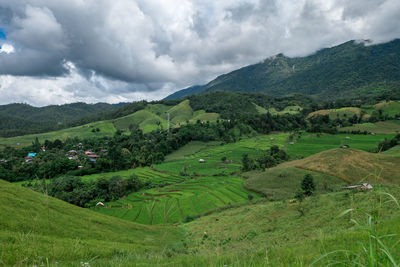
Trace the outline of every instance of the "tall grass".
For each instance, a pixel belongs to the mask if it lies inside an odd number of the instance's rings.
[[[369,211],[364,209],[356,208],[351,208],[342,212],[337,218],[340,218],[350,214],[350,222],[354,224],[355,229],[365,233],[365,238],[358,241],[358,246],[351,250],[347,249],[341,249],[328,252],[319,257],[310,264],[311,266],[323,264],[326,266],[336,265],[345,266],[367,266],[371,267],[386,266],[399,266],[399,261],[394,253],[399,251],[400,240],[397,234],[387,234],[382,228],[382,212],[386,205],[392,205],[400,210],[400,206],[399,201],[391,194],[378,189],[374,190],[372,206]],[[353,213],[357,213],[361,216],[362,220],[356,219]]]

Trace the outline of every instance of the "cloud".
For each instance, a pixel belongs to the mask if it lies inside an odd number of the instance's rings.
[[[15,50],[13,46],[9,44],[2,44],[4,45],[0,46],[0,53],[4,53],[8,54],[16,52],[15,51]]]
[[[194,84],[204,83],[217,76],[243,66],[258,62],[277,53],[283,53],[289,56],[304,56],[324,47],[328,47],[353,39],[370,39],[377,43],[400,37],[400,2],[396,0],[284,0],[230,0],[222,1],[200,0],[116,0],[112,1],[104,0],[22,0],[16,1],[0,0],[0,29],[7,34],[7,44],[13,47],[13,53],[5,53],[5,42],[1,43],[3,51],[0,55],[1,88],[8,86],[14,90],[4,90],[2,99],[6,102],[23,100],[30,103],[57,103],[65,97],[65,101],[97,101],[126,99],[162,97],[165,93]],[[39,94],[47,91],[51,97],[39,101]],[[22,87],[33,89],[28,95]],[[17,97],[18,90],[25,96]],[[41,90],[32,88],[32,84]]]

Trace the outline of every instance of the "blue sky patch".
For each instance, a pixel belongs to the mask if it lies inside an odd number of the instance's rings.
[[[0,28],[0,39],[4,39],[5,40],[6,39],[6,35],[3,29]]]

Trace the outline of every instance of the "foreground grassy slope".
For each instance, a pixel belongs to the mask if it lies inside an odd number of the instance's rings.
[[[379,234],[400,233],[400,210],[387,196],[379,195],[372,191],[364,193],[350,194],[346,191],[320,195],[308,198],[301,204],[297,203],[291,204],[287,201],[272,202],[245,206],[231,209],[204,217],[183,226],[187,230],[188,246],[188,253],[195,253],[199,255],[209,255],[215,253],[221,255],[231,255],[233,263],[227,266],[306,266],[325,253],[339,249],[348,249],[362,254],[362,245],[368,246],[367,232],[355,227],[349,219],[358,220],[364,227],[366,220],[366,215],[354,211],[343,217],[338,218],[339,214],[350,208],[363,210],[370,213],[379,210],[380,221],[376,223],[376,228]],[[400,250],[397,242],[400,238],[396,236],[383,241],[391,248],[391,252],[398,263],[400,259]],[[352,266],[350,262],[353,258],[346,258],[343,254],[337,253],[331,257],[336,261],[345,261],[340,266]],[[400,198],[400,189],[387,187],[382,190],[392,193],[395,197]],[[327,260],[323,260],[315,266],[328,266]],[[382,266],[392,266],[387,260],[381,259]]]
[[[127,253],[136,253],[144,255],[148,253],[161,253],[167,243],[180,238],[179,230],[166,227],[150,227],[110,217],[71,205],[61,201],[7,182],[0,180],[0,263],[6,266],[15,265],[39,265],[46,262],[47,257],[53,264],[56,260],[60,263],[87,261],[94,258],[110,258]]]

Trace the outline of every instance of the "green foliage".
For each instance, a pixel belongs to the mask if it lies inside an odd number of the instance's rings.
[[[301,183],[301,188],[304,192],[305,195],[310,196],[312,195],[315,190],[315,186],[313,176],[310,174],[306,174],[303,179]]]
[[[400,134],[397,134],[395,137],[389,140],[385,138],[384,140],[379,143],[376,149],[376,152],[382,152],[388,150],[393,147],[398,146],[396,145],[400,144]]]
[[[0,136],[5,137],[50,131],[64,128],[71,127],[72,122],[92,115],[107,111],[115,110],[119,107],[123,106],[123,104],[118,104],[114,105],[103,103],[92,104],[80,103],[72,103],[58,106],[54,105],[43,107],[33,107],[27,104],[18,104],[0,105]]]
[[[281,54],[271,57],[258,64],[248,66],[218,77],[199,90],[200,92],[221,91],[246,92],[262,92],[273,96],[277,96],[295,93],[318,96],[322,99],[331,98],[349,98],[359,96],[374,97],[378,96],[389,97],[399,97],[400,77],[397,70],[400,66],[399,61],[400,40],[396,40],[383,44],[367,46],[361,43],[350,41],[335,47],[321,50],[314,54],[306,57],[289,58]],[[372,92],[375,87],[381,89]]]

